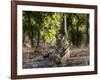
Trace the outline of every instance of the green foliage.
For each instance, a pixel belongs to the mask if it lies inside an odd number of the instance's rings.
[[[85,42],[85,39],[88,34],[86,34],[86,30],[89,28],[86,28],[90,26],[87,26],[87,18],[88,20],[87,14],[68,14],[68,18],[67,21],[68,25],[68,29],[66,30],[68,30],[69,40],[72,44],[78,47],[83,43],[81,42]]]
[[[56,36],[58,33],[60,28],[61,22],[61,18],[60,13],[44,13],[43,16],[44,17],[42,23],[42,28],[41,32],[42,36],[41,34],[42,39],[46,42],[49,42],[53,40],[55,41],[56,40]]]
[[[56,39],[56,35],[58,34],[60,27],[62,18],[61,20],[61,18],[60,13],[56,13],[48,12],[50,13],[46,12],[32,12],[24,11],[23,14],[23,34],[27,33],[26,34],[32,37],[32,39],[36,38],[34,39],[40,38],[37,40],[41,40],[40,39],[44,41],[45,42],[49,42],[57,40]],[[29,23],[28,18],[30,18],[30,22]],[[32,32],[33,32],[33,34],[29,34]]]
[[[55,42],[56,40],[57,35],[61,34],[64,35],[64,21],[63,17],[65,13],[67,16],[66,20],[67,22],[67,28],[66,26],[67,30],[68,34],[67,33],[68,37],[68,41],[74,45],[76,46],[80,46],[82,43],[83,42],[88,42],[88,38],[86,37],[89,37],[88,31],[89,25],[88,18],[89,20],[89,16],[88,14],[84,14],[80,13],[82,14],[77,13],[79,14],[71,13],[66,13],[50,12],[37,12],[27,11],[23,11],[23,34],[27,34],[30,38],[31,39],[31,43],[33,43],[33,40],[37,41],[38,46],[41,39],[42,41],[43,39],[44,43],[48,43],[49,41],[49,43],[53,41]]]

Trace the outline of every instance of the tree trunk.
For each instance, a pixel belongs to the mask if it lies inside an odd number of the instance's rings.
[[[23,34],[23,44],[25,41],[25,31]]]
[[[33,40],[33,32],[31,22],[31,18],[29,14],[28,19],[28,25],[30,28],[30,33],[29,38],[30,36],[31,47],[35,46],[34,45]]]
[[[87,23],[86,28],[86,45],[88,45],[89,41],[89,29],[88,31],[89,27],[89,15],[87,15],[87,20],[86,25]]]
[[[79,40],[79,22],[77,22],[76,27],[76,41],[75,45],[79,46],[80,45]],[[78,16],[77,17],[79,21],[79,16],[76,15],[74,16]]]
[[[31,39],[30,37],[31,42],[31,46],[34,47],[33,35],[33,31],[31,31]]]
[[[39,46],[40,42],[40,32],[38,30],[37,42],[37,46]]]
[[[67,34],[67,16],[68,15],[64,14],[64,32],[66,36]]]

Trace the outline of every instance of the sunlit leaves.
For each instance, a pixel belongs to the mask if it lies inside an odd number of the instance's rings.
[[[59,30],[59,29],[61,22],[61,17],[59,13],[45,13],[43,14],[44,18],[43,16],[42,26],[42,30],[41,33],[43,34],[40,36],[44,38],[42,39],[46,42],[49,42],[53,40],[56,40],[56,36]]]
[[[88,20],[89,15],[88,14],[76,13],[78,14],[74,13],[67,13],[51,12],[37,12],[27,11],[23,11],[23,34],[26,34],[31,37],[31,40],[34,40],[38,42],[39,44],[39,40],[41,40],[45,42],[46,43],[54,41],[56,41],[57,35],[61,34],[64,35],[64,14],[67,15],[66,19],[67,23],[66,26],[68,34],[67,33],[68,37],[68,41],[72,43],[73,45],[78,46],[82,44],[82,42],[88,34],[87,30],[88,32],[89,22],[88,24],[89,18]]]
[[[68,20],[67,18],[68,26],[68,30],[69,40],[72,44],[76,46],[80,46],[84,40],[85,43],[85,38],[86,38],[88,34],[86,34],[87,28],[88,30],[89,25],[87,25],[88,18],[87,15],[89,14],[84,14],[80,13],[82,14],[78,13],[80,14],[68,14]],[[89,24],[89,23],[88,22],[88,24]]]

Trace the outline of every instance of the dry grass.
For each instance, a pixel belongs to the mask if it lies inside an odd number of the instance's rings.
[[[61,56],[61,58],[57,56],[57,60],[55,56],[57,55],[51,56],[50,60],[49,58],[44,58],[43,55],[45,51],[44,49],[40,48],[30,48],[32,49],[28,48],[23,48],[23,68],[31,68],[46,67],[62,67],[63,65],[63,67],[67,66],[65,67],[70,66],[82,66],[89,65],[89,50],[87,48],[83,48],[79,49],[79,48],[71,50],[70,53],[70,55],[69,56],[65,56],[62,58]],[[62,62],[59,64],[57,64],[57,61]]]

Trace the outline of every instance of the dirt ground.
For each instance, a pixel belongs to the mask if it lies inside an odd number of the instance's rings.
[[[61,62],[59,63],[55,62],[55,60],[49,58],[45,58],[41,52],[42,51],[38,52],[39,51],[35,52],[34,53],[34,49],[30,49],[28,50],[24,49],[23,54],[23,68],[27,69],[28,68],[38,68],[53,67],[61,67],[76,66],[84,66],[89,65],[89,50],[85,48],[84,50],[84,48],[78,49],[80,48],[76,49],[70,50],[70,57],[66,62],[62,63]],[[61,58],[57,58],[58,61],[61,61]]]

